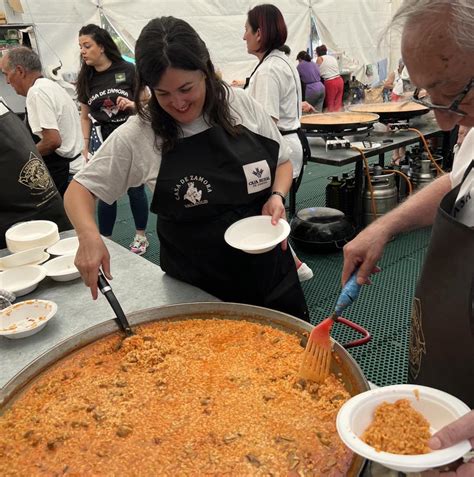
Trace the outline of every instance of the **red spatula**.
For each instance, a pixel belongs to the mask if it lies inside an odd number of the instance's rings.
[[[357,284],[357,270],[345,284],[337,301],[334,313],[328,318],[324,320],[313,329],[309,337],[303,356],[303,360],[300,367],[299,374],[303,379],[314,381],[320,383],[324,381],[329,374],[331,359],[332,344],[330,334],[333,323],[339,319],[345,309],[356,300],[360,292],[361,286]]]

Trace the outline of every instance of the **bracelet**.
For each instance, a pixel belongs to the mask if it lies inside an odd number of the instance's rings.
[[[84,139],[86,139],[87,140],[91,138],[89,137],[84,137]]]
[[[285,205],[286,199],[285,195],[281,192],[278,191],[274,191],[270,194],[273,195],[277,195],[281,197],[283,204],[284,205]]]

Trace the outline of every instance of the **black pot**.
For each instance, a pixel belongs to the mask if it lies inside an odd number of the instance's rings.
[[[328,253],[342,250],[342,247],[355,236],[355,228],[347,218],[344,213],[336,209],[324,207],[314,207],[300,210],[291,221],[291,229],[290,236],[296,243],[299,246],[315,253]]]

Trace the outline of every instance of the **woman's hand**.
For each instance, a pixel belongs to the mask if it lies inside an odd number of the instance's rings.
[[[133,110],[135,110],[135,103],[127,98],[123,97],[124,96],[119,96],[116,101],[117,106],[120,111],[124,111],[128,109]]]
[[[262,211],[262,215],[269,215],[273,218],[271,221],[272,225],[276,226],[280,218],[286,221],[286,211],[284,206],[282,197],[277,194],[272,194],[264,205]],[[287,250],[287,240],[285,239],[282,243],[282,250]]]
[[[79,271],[86,286],[90,288],[92,297],[96,301],[98,294],[97,284],[99,267],[101,266],[107,279],[112,279],[110,272],[110,255],[100,235],[96,234],[93,235],[80,237],[79,242],[79,247],[75,259],[75,264]]]
[[[302,112],[305,113],[315,113],[317,112],[315,108],[309,103],[305,101],[304,100],[301,104]]]

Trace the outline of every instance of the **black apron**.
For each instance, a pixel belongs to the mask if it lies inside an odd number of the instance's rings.
[[[163,155],[151,207],[158,217],[157,230],[160,242],[160,265],[167,274],[200,288],[224,301],[252,304],[275,309],[308,320],[307,307],[290,250],[282,252],[280,244],[267,253],[251,255],[231,247],[224,241],[224,233],[231,224],[243,218],[261,214],[262,208],[270,195],[277,165],[279,146],[276,142],[252,133],[242,126],[237,137],[232,137],[219,126],[214,126],[204,132],[179,140],[173,150]]]
[[[23,123],[17,115],[10,111],[0,116],[0,169],[2,173],[2,186],[0,190],[0,248],[5,247],[5,231],[15,223],[31,220],[51,220],[58,225],[59,231],[68,230],[72,227],[65,213],[62,201],[46,167],[36,148],[29,132]]]
[[[69,162],[80,156],[70,159],[65,158],[54,152],[47,155],[42,155],[42,159],[46,165],[59,193],[63,197],[67,188],[69,180]],[[25,123],[36,145],[42,139],[32,132],[28,120],[28,112],[25,107]]]
[[[432,231],[432,235],[424,266],[416,291],[412,311],[412,324],[410,346],[409,378],[411,382],[429,386],[443,390],[459,398],[472,408],[474,407],[474,229],[456,220],[453,211],[456,200],[461,184],[445,196],[440,205]],[[463,183],[473,166],[473,161],[464,176]]]

